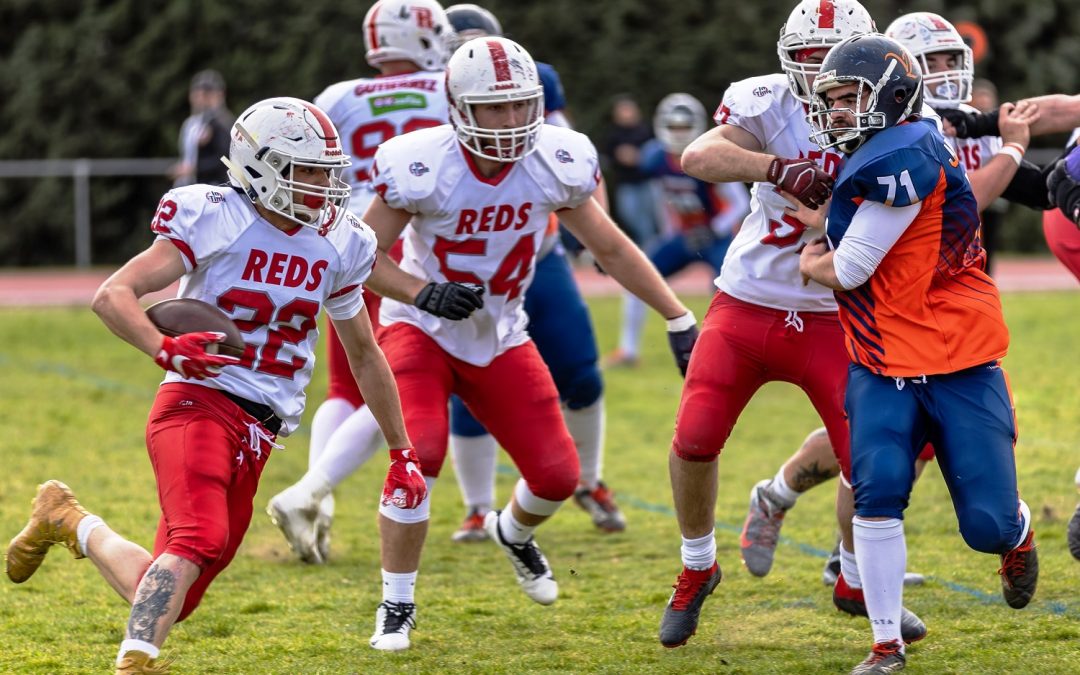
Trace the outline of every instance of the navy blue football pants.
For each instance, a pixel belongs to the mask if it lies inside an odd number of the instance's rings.
[[[861,365],[850,364],[845,404],[851,433],[852,473],[856,511],[859,517],[902,518],[914,481],[914,461],[926,442],[932,443],[952,499],[962,537],[971,548],[985,553],[1003,553],[1017,546],[1024,524],[1020,515],[1014,451],[1016,432],[1014,411],[1005,373],[996,362],[944,375],[904,378],[877,375]]]

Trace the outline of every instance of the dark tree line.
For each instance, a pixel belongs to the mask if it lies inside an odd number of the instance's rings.
[[[368,4],[324,0],[186,0],[178,3],[137,0],[4,0],[0,12],[0,159],[143,157],[175,157],[177,129],[187,113],[187,82],[193,73],[208,66],[220,70],[228,81],[230,106],[236,113],[258,99],[278,94],[312,98],[330,82],[372,73],[364,62],[361,26]],[[483,3],[499,16],[508,34],[561,72],[575,124],[600,141],[612,96],[631,92],[647,111],[668,92],[686,90],[713,108],[730,81],[778,70],[775,44],[779,29],[794,4],[791,0],[723,1],[570,0],[492,1]],[[1050,92],[1080,92],[1080,15],[1072,0],[977,0],[961,7],[939,1],[868,0],[866,4],[882,30],[901,12],[934,10],[953,20],[977,21],[990,37],[990,55],[978,65],[978,74],[997,82],[1004,100]],[[72,259],[72,181],[59,179],[0,179],[0,265],[68,264]],[[147,222],[168,180],[118,177],[92,180],[95,263],[118,263],[150,241]],[[1008,240],[1014,249],[1039,245],[1032,215]]]

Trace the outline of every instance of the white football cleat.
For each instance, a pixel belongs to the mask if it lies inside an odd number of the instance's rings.
[[[370,645],[375,649],[383,651],[400,651],[410,648],[410,631],[415,627],[416,607],[415,603],[403,603],[383,601],[378,607],[377,611],[375,632],[370,639]]]
[[[319,506],[311,495],[306,493],[294,485],[271,498],[266,510],[272,521],[283,533],[290,547],[299,557],[301,561],[311,564],[321,564],[326,561],[321,555],[317,546],[316,523]]]
[[[485,514],[484,527],[490,537],[504,552],[514,568],[519,583],[527,596],[541,605],[549,605],[554,603],[558,595],[558,585],[553,576],[551,568],[532,537],[524,543],[520,544],[505,542],[498,525],[499,511],[492,511]]]

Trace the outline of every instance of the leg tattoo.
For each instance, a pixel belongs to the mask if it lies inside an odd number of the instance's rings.
[[[137,590],[127,629],[129,638],[153,643],[160,619],[168,613],[177,589],[177,581],[175,572],[155,564],[147,572]]]
[[[808,466],[801,467],[796,470],[794,480],[790,482],[790,487],[801,494],[839,474],[839,467],[821,467],[816,461]]]

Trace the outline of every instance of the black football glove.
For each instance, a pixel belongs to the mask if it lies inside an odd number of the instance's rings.
[[[431,282],[421,290],[414,302],[415,306],[436,316],[456,321],[468,318],[474,311],[483,307],[483,286],[454,282]]]
[[[690,311],[682,317],[668,321],[668,337],[669,345],[681,374],[685,377],[690,360],[692,351],[699,334],[694,315]]]
[[[944,108],[934,110],[952,124],[958,138],[978,138],[986,136],[1000,136],[999,121],[999,111],[993,111],[989,113],[969,112],[954,108]]]
[[[1080,227],[1080,184],[1071,177],[1065,159],[1060,159],[1047,177],[1047,185],[1049,200],[1052,206],[1056,206],[1070,219]]]

